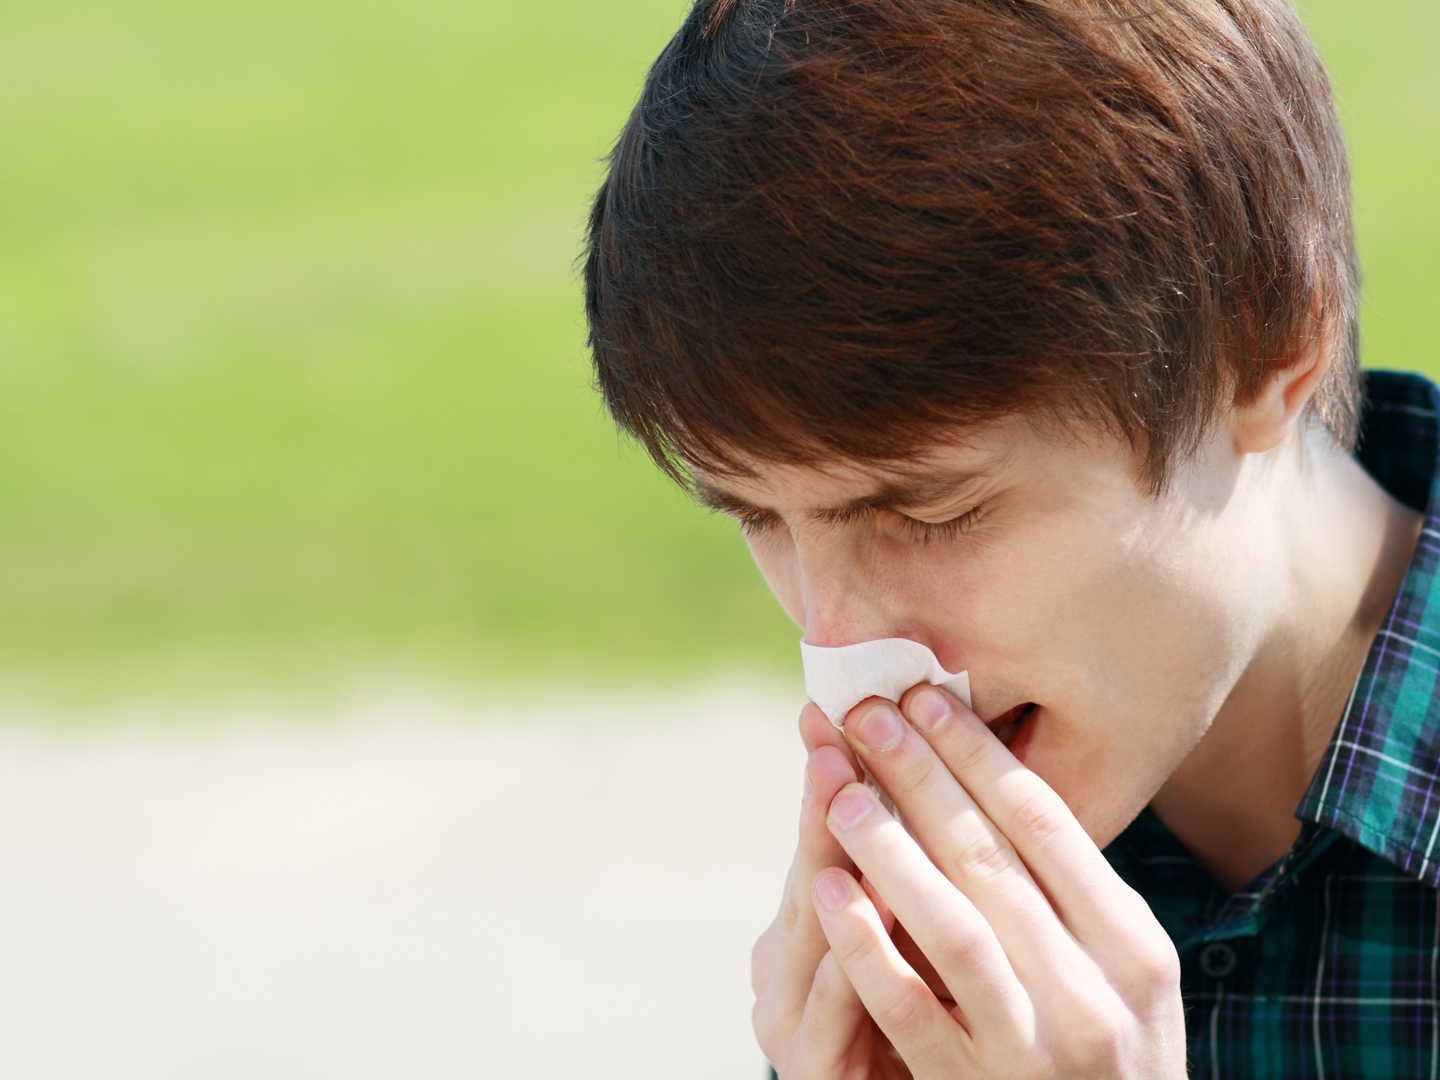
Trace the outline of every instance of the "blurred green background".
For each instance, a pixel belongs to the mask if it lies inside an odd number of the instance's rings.
[[[573,256],[601,161],[653,58],[689,7],[685,0],[558,0],[535,6],[486,0],[214,0],[0,1],[0,699],[81,705],[131,698],[217,699],[255,688],[330,692],[363,680],[434,680],[462,687],[525,686],[549,651],[564,652],[572,680],[622,683],[794,666],[796,633],[764,590],[730,524],[693,509],[613,434],[589,388]],[[1440,373],[1440,65],[1440,5],[1431,0],[1313,0],[1303,9],[1333,72],[1354,149],[1360,241],[1367,268],[1366,362]]]

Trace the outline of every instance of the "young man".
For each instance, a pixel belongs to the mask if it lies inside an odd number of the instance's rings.
[[[585,270],[597,381],[616,420],[705,502],[737,518],[769,586],[814,646],[905,636],[931,647],[948,671],[969,670],[974,712],[934,686],[859,704],[836,732],[812,704],[800,716],[809,757],[798,850],[779,917],[755,947],[756,1033],[781,1078],[1147,1076],[1277,1076],[1435,1077],[1440,856],[1440,606],[1430,603],[1437,567],[1437,391],[1415,376],[1369,374],[1361,406],[1347,164],[1325,73],[1295,13],[1279,0],[711,0],[700,2],[653,68],[594,206]],[[914,838],[858,782],[863,764],[893,798]]]

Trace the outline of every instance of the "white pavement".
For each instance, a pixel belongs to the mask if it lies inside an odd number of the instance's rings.
[[[749,1030],[748,947],[773,914],[790,854],[804,759],[793,724],[802,697],[785,688],[736,685],[599,705],[460,708],[392,698],[322,721],[295,722],[255,713],[170,725],[133,717],[62,730],[9,717],[0,726],[0,1076],[8,1080],[605,1080],[758,1080],[763,1067]]]

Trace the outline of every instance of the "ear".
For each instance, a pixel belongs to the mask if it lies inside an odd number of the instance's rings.
[[[1310,400],[1328,372],[1332,362],[1328,334],[1319,334],[1301,350],[1288,366],[1274,370],[1249,402],[1235,405],[1230,414],[1229,424],[1236,452],[1241,454],[1266,452],[1281,444],[1298,422]]]

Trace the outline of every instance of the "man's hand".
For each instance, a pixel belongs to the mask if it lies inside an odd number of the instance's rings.
[[[846,737],[914,829],[916,841],[853,776],[830,799],[826,822],[842,853],[811,840],[820,859],[802,866],[807,824],[788,894],[795,898],[797,876],[814,864],[811,907],[826,944],[810,943],[808,955],[818,954],[804,1020],[816,1028],[802,1042],[797,1029],[757,1004],[757,1030],[782,1079],[892,1076],[878,1047],[888,1042],[918,1080],[958,1077],[1150,1077],[1180,1080],[1186,1075],[1185,1035],[1176,951],[1142,899],[1120,880],[1062,801],[1038,776],[1023,767],[970,711],[942,690],[918,686],[903,698],[903,713],[879,698],[862,703],[847,718]],[[810,1047],[861,1043],[872,1020],[881,1033],[864,1065],[854,1056],[810,1055]],[[814,1008],[813,1001],[853,994],[865,1011]],[[829,791],[814,787],[812,804]]]
[[[829,867],[850,876],[856,868],[827,826],[827,812],[835,794],[861,777],[855,755],[817,706],[809,703],[800,716],[801,736],[811,753],[807,762],[798,847],[786,884],[779,915],[758,941],[752,953],[752,983],[757,999],[752,1019],[762,1048],[783,1078],[866,1080],[906,1076],[905,1070],[870,1018],[826,939],[811,898],[816,875]]]
[[[847,717],[846,737],[913,828],[918,844],[860,783],[847,785],[831,802],[827,821],[833,834],[933,967],[948,1000],[942,1000],[898,951],[874,902],[843,866],[824,868],[814,879],[815,908],[828,943],[870,1015],[917,1077],[1147,1077],[1181,1080],[1186,1074],[1186,1047],[1178,959],[1172,945],[1142,899],[1121,881],[1060,798],[1034,773],[1024,768],[970,710],[940,689],[919,686],[904,696],[902,712],[877,698],[862,704]]]

